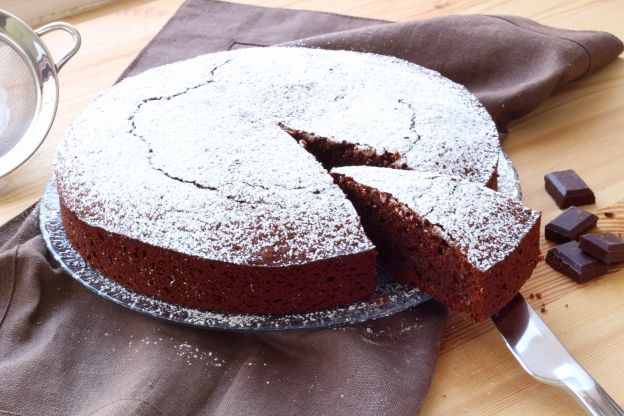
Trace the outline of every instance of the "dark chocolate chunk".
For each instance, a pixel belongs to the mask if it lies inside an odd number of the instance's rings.
[[[575,205],[583,205],[595,203],[595,197],[593,192],[574,170],[565,170],[564,171],[552,172],[545,175],[545,188],[548,193],[554,200],[559,208],[563,209]]]
[[[624,240],[612,233],[595,233],[581,236],[579,242],[579,247],[585,252],[607,264],[611,264],[624,262]]]
[[[569,277],[577,283],[584,283],[595,278],[603,275],[608,272],[608,266],[599,260],[583,252],[576,241],[572,241],[550,249],[547,254],[546,259],[546,263],[559,272]]]
[[[598,220],[597,216],[589,212],[573,206],[567,209],[557,217],[548,223],[545,227],[545,238],[558,243],[563,243],[572,240],[576,240],[580,235],[584,234],[591,229],[595,227]]]

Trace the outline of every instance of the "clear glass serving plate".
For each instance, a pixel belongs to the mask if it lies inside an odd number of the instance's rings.
[[[376,280],[376,291],[370,300],[325,310],[307,313],[283,314],[248,314],[220,312],[182,306],[167,302],[130,290],[92,268],[74,248],[68,239],[62,224],[60,214],[59,197],[53,177],[47,185],[40,204],[40,226],[46,245],[58,263],[77,281],[98,295],[134,311],[188,326],[219,330],[238,331],[277,331],[315,329],[349,325],[392,315],[431,299],[429,295],[416,288],[404,286],[393,281],[392,277],[379,266]],[[517,174],[509,158],[501,151],[498,170],[498,185],[500,191],[512,197],[521,199],[520,185]]]

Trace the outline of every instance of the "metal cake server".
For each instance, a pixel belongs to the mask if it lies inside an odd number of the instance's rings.
[[[555,336],[522,296],[518,294],[497,314],[492,317],[493,321],[512,353],[527,373],[539,381],[544,383],[556,385],[565,389],[571,394],[589,415],[599,416],[624,416],[624,411],[572,356]]]

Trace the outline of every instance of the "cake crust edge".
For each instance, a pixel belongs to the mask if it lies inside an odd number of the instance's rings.
[[[371,249],[357,253],[289,266],[256,266],[240,265],[197,257],[156,246],[88,224],[67,208],[61,198],[61,219],[69,240],[74,247],[90,265],[122,286],[161,300],[188,307],[200,308],[218,312],[241,313],[303,313],[336,307],[370,299],[375,289],[376,249]]]

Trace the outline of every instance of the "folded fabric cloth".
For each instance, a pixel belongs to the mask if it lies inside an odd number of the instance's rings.
[[[91,293],[64,273],[47,252],[39,228],[36,205],[0,228],[0,413],[60,415],[69,414],[157,414],[276,415],[365,414],[394,415],[417,414],[430,383],[444,323],[445,309],[433,301],[384,319],[340,329],[272,334],[239,334],[195,329],[175,325],[130,311]],[[137,74],[148,68],[210,52],[252,46],[265,46],[293,41],[304,46],[361,50],[398,56],[439,71],[471,89],[487,107],[501,127],[532,110],[557,87],[588,75],[614,59],[622,51],[622,43],[608,33],[574,32],[545,27],[521,18],[486,16],[454,16],[409,23],[391,23],[323,13],[264,8],[201,0],[188,0],[123,75]]]

